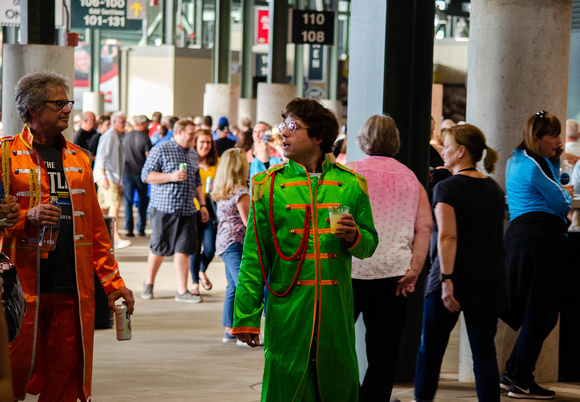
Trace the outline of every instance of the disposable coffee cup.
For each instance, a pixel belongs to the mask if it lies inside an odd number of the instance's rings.
[[[11,226],[7,221],[7,216],[11,211],[13,206],[17,201],[17,197],[7,194],[0,194],[0,227],[6,227]]]
[[[337,227],[342,226],[336,222],[341,219],[342,215],[349,213],[349,206],[339,206],[333,207],[329,207],[329,217],[331,230],[332,234],[343,233],[343,230],[337,230]]]

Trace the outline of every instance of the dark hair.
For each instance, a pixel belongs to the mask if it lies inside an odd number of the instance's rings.
[[[320,147],[324,154],[332,151],[334,143],[338,135],[339,127],[338,121],[334,113],[330,110],[326,108],[317,100],[304,98],[296,98],[289,102],[281,113],[284,120],[287,116],[291,115],[302,121],[307,127],[307,133],[310,138],[318,138],[322,140]]]
[[[111,120],[110,116],[104,115],[102,115],[98,117],[97,123],[98,125],[102,125],[105,121],[109,121]]]
[[[484,167],[487,172],[493,173],[495,169],[495,165],[498,159],[498,154],[494,149],[486,145],[486,140],[485,136],[479,128],[470,124],[461,124],[444,130],[444,135],[450,135],[458,146],[464,146],[466,150],[469,154],[474,165],[482,159],[483,151],[486,150],[486,155],[484,161]]]
[[[241,131],[238,135],[238,140],[236,143],[235,147],[239,148],[243,151],[246,152],[252,148],[254,140],[253,139],[252,133],[252,129],[249,129],[245,131]]]
[[[174,126],[180,119],[176,116],[172,116],[169,120],[168,124],[168,128],[171,130],[175,129],[174,128]],[[193,124],[193,122],[190,123]]]
[[[213,120],[211,116],[209,115],[207,115],[203,117],[203,125],[204,125],[211,128],[213,124]]]
[[[215,145],[211,131],[207,129],[197,129],[196,132],[195,145],[194,145],[197,150],[197,141],[200,135],[209,136],[211,141],[211,148],[206,158],[208,166],[213,166],[217,165],[219,156]]]
[[[160,123],[162,115],[162,113],[158,111],[157,111],[152,114],[152,116],[151,121],[155,123]]]
[[[555,137],[560,135],[561,131],[561,123],[557,117],[543,110],[531,116],[527,121],[523,131],[523,138],[517,148],[519,150],[526,150],[538,155],[542,156],[534,139],[540,139],[545,136]]]
[[[166,136],[168,131],[168,130],[167,126],[163,125],[160,125],[159,127],[159,131],[158,138],[160,139]]]

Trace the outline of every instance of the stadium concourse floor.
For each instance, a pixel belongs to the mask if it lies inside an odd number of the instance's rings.
[[[222,308],[226,284],[223,262],[217,257],[206,272],[213,283],[212,291],[201,290],[203,302],[199,304],[179,303],[175,302],[176,277],[171,258],[166,259],[159,272],[154,289],[154,300],[144,300],[140,298],[141,286],[146,275],[149,234],[145,238],[134,237],[132,246],[116,251],[122,275],[128,287],[133,290],[136,300],[135,313],[132,317],[133,340],[117,342],[115,328],[97,330],[95,334],[93,381],[93,401],[221,401],[259,401],[263,366],[263,347],[254,349],[234,343],[222,344],[223,329],[221,325]],[[457,364],[451,363],[458,360],[458,332],[454,331],[447,353],[436,401],[477,401],[474,384],[458,383],[457,378]],[[559,401],[580,401],[580,384],[555,383],[545,385],[557,392]],[[397,384],[393,392],[393,397],[405,402],[413,400],[413,384]],[[502,393],[502,401],[513,400]],[[27,400],[35,401],[35,397],[28,395]]]

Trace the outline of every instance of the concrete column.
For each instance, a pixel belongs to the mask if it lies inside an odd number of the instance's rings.
[[[278,125],[281,121],[281,112],[288,102],[289,102],[297,96],[297,90],[295,85],[258,83],[257,94],[257,114],[256,121],[263,121],[273,126]]]
[[[93,112],[97,116],[104,114],[104,95],[97,92],[83,92],[83,107],[82,112]]]
[[[3,132],[4,136],[16,135],[22,130],[23,124],[18,115],[14,103],[14,88],[20,78],[31,72],[42,70],[48,70],[55,71],[69,78],[69,99],[73,99],[74,71],[74,48],[45,45],[32,45],[4,44],[2,48],[2,55],[4,61],[2,81],[2,102],[3,108],[2,112]],[[67,140],[72,141],[73,129],[73,114],[70,113],[69,126],[63,133]]]
[[[347,160],[352,161],[365,156],[356,143],[356,139],[361,127],[368,118],[375,114],[389,113],[395,120],[401,136],[401,148],[396,157],[416,174],[420,182],[426,184],[428,180],[428,166],[432,79],[434,2],[415,0],[400,1],[367,0],[351,2],[350,25],[350,42],[357,45],[350,48],[349,71]],[[414,376],[416,356],[419,347],[422,322],[424,274],[418,280],[415,293],[408,298],[406,325],[399,344],[399,357],[396,381],[411,382]],[[357,342],[357,354],[366,353]],[[366,371],[366,365],[359,364],[360,373]]]
[[[338,120],[340,125],[345,124],[347,120],[342,117],[343,113],[343,108],[342,101],[338,100],[336,100],[322,99],[321,102],[324,106],[325,107],[333,111],[335,114]]]
[[[240,98],[238,104],[238,126],[240,126],[243,118],[249,117],[254,125],[257,121],[256,118],[257,100],[252,98],[253,99]]]
[[[564,123],[566,118],[571,18],[571,0],[531,0],[525,1],[493,0],[472,0],[471,5],[471,17],[467,89],[467,121],[481,128],[488,140],[488,144],[499,153],[499,161],[492,177],[505,189],[505,165],[514,148],[521,141],[524,124],[528,117],[542,109],[554,114]],[[538,382],[556,381],[558,377],[558,326],[545,342],[535,373]],[[500,321],[496,342],[499,368],[502,372],[517,335]],[[460,358],[460,373],[464,371],[461,362],[467,360],[466,350]]]
[[[205,86],[203,114],[212,116],[213,120],[217,123],[218,119],[223,116],[227,117],[231,125],[238,121],[238,106],[240,95],[240,85],[224,84],[213,84],[209,83]]]
[[[566,119],[571,17],[571,0],[532,0],[515,2],[507,0],[474,0],[471,4],[470,40],[468,57],[467,106],[467,121],[481,128],[488,139],[488,143],[499,153],[499,161],[493,178],[505,189],[505,163],[522,138],[522,131],[528,117],[542,109],[556,115],[564,124]]]

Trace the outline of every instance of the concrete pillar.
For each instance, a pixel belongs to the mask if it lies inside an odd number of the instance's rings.
[[[223,116],[227,117],[231,125],[238,121],[238,104],[240,96],[240,85],[224,84],[213,84],[209,83],[205,85],[204,101],[203,114],[212,116],[213,120],[217,124],[218,119]]]
[[[256,118],[257,100],[252,98],[253,99],[240,98],[238,104],[238,126],[241,126],[241,120],[247,117],[251,119],[253,125],[257,122]]]
[[[343,108],[342,101],[338,100],[322,99],[321,102],[324,106],[325,107],[333,111],[335,114],[338,120],[340,125],[345,124],[347,120],[342,117],[343,113]]]
[[[82,112],[93,112],[97,116],[104,114],[104,94],[96,92],[83,92],[83,107]]]
[[[488,139],[488,143],[499,153],[499,161],[493,178],[505,189],[505,163],[521,140],[523,127],[528,117],[542,109],[555,115],[564,123],[566,119],[571,16],[571,0],[532,0],[515,2],[507,0],[474,0],[471,4],[470,40],[468,57],[467,104],[467,121],[481,128]]]
[[[69,78],[69,99],[73,99],[74,71],[74,48],[48,45],[33,45],[3,44],[2,49],[2,55],[4,60],[2,82],[2,106],[3,136],[17,135],[22,129],[23,124],[17,113],[14,103],[14,88],[20,78],[31,72],[46,70],[55,71]],[[72,141],[73,131],[73,114],[70,113],[69,126],[63,133],[67,140]]]
[[[532,0],[515,2],[507,0],[472,0],[471,5],[471,17],[467,89],[467,121],[481,128],[488,140],[488,144],[499,153],[499,161],[492,177],[505,189],[505,165],[514,148],[521,141],[524,124],[529,116],[543,109],[558,116],[563,123],[566,118],[571,16],[571,0]],[[558,381],[558,326],[545,342],[535,373],[538,382]],[[503,370],[517,334],[500,321],[496,341],[499,369]],[[464,351],[460,359],[460,374],[464,369],[461,362],[467,360]]]
[[[429,139],[430,127],[433,49],[433,22],[435,7],[434,2],[415,0],[400,1],[367,0],[351,2],[350,25],[350,42],[357,45],[350,48],[349,71],[347,160],[352,161],[365,156],[356,143],[356,139],[361,127],[368,118],[375,114],[389,113],[395,120],[401,136],[401,148],[396,157],[416,174],[420,182],[426,184],[428,180]],[[422,323],[424,274],[418,278],[415,294],[408,297],[406,325],[399,344],[399,356],[396,381],[411,382],[414,376],[416,356],[420,341]],[[366,351],[357,344],[357,352],[359,356]],[[367,369],[362,363],[358,368],[361,373]]]
[[[257,112],[256,121],[263,121],[273,126],[277,126],[281,121],[281,113],[286,104],[288,103],[297,96],[297,90],[295,85],[258,83],[257,92]]]

